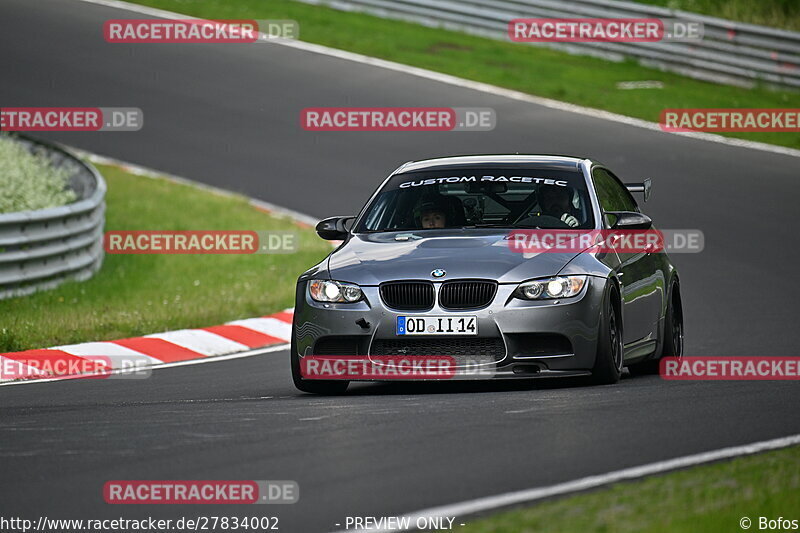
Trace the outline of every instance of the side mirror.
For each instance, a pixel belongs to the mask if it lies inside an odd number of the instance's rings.
[[[614,229],[646,230],[652,228],[652,220],[647,216],[638,212],[619,211],[615,212],[606,212],[606,215],[611,215],[615,217],[614,221],[611,225],[611,229]]]
[[[349,232],[347,226],[347,222],[354,220],[356,216],[337,216],[324,219],[319,222],[315,228],[318,235],[325,240],[343,240],[348,236]]]
[[[647,178],[641,183],[626,183],[625,186],[629,192],[634,193],[643,193],[645,203],[649,200],[652,184],[651,178]]]

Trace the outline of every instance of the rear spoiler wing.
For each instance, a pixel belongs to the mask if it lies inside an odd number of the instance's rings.
[[[650,178],[646,178],[640,183],[625,183],[625,186],[629,192],[634,193],[643,193],[644,197],[644,201],[647,202],[650,196],[651,189],[652,183]]]

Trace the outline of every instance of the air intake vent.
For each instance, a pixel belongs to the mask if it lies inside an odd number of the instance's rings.
[[[323,337],[317,340],[314,346],[313,355],[340,355],[349,356],[366,354],[366,348],[369,336],[330,336],[328,337]]]
[[[464,281],[450,281],[443,283],[439,293],[439,302],[442,308],[459,310],[480,308],[489,305],[493,300],[497,290],[497,283],[494,281],[478,280],[468,280]]]
[[[427,339],[375,339],[370,350],[370,355],[397,356],[447,356],[459,359],[474,357],[490,357],[495,361],[500,361],[505,358],[506,350],[501,338],[467,338],[447,337],[449,338]]]
[[[432,283],[428,282],[405,281],[401,282],[393,282],[380,285],[380,293],[383,300],[386,305],[391,308],[401,310],[426,310],[432,308],[434,303],[434,289]]]

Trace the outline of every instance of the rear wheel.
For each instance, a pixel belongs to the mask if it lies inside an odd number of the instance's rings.
[[[592,370],[591,383],[596,384],[610,384],[617,383],[620,379],[623,367],[623,326],[618,292],[616,288],[612,288],[608,293],[603,304],[603,310],[600,323],[600,329],[598,337],[598,346],[595,364]]]
[[[664,341],[662,352],[662,357],[682,357],[684,345],[684,326],[682,308],[682,304],[679,287],[676,281],[673,285],[670,301],[665,322]]]
[[[292,332],[291,355],[291,369],[293,381],[296,388],[303,392],[324,395],[339,395],[345,393],[349,385],[349,381],[343,380],[311,380],[303,378],[300,369],[300,361],[298,356],[294,339],[294,331]]]
[[[654,358],[628,367],[632,374],[642,375],[659,373],[660,361],[662,357],[683,357],[684,335],[684,328],[681,297],[678,283],[674,282],[671,287],[665,319],[661,353]]]

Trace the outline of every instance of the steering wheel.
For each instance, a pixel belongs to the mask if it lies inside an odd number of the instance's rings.
[[[570,225],[556,217],[548,215],[533,215],[518,221],[517,224],[524,226],[535,226],[547,229],[574,229]]]

